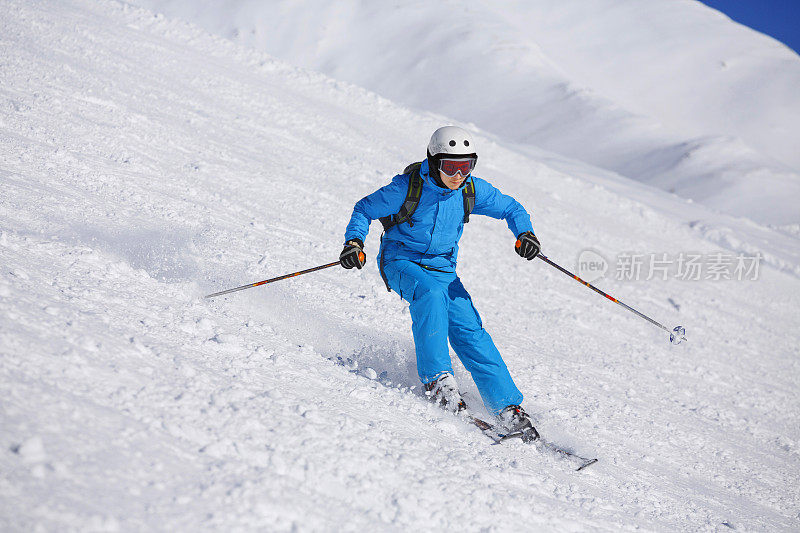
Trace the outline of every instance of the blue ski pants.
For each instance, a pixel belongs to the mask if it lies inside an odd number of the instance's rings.
[[[448,346],[448,339],[454,351],[471,375],[482,397],[484,404],[491,413],[496,414],[509,405],[519,405],[524,397],[514,383],[506,366],[490,336],[486,331],[469,295],[455,272],[441,272],[427,269],[414,262],[406,260],[393,260],[384,263],[384,274],[390,287],[409,303],[415,347],[418,373],[423,384],[434,381],[441,373],[453,373]]]

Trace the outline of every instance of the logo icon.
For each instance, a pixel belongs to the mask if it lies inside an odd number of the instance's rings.
[[[578,257],[577,268],[577,275],[584,280],[590,283],[603,277],[608,270],[608,261],[596,251],[590,249],[586,249],[581,252]]]

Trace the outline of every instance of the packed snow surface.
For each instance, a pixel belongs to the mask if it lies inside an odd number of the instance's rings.
[[[600,461],[579,474],[566,462],[515,440],[495,447],[479,431],[429,404],[418,389],[407,305],[383,287],[374,260],[380,234],[375,227],[367,240],[368,266],[359,272],[333,268],[207,301],[205,294],[336,260],[352,205],[423,153],[429,134],[449,119],[408,110],[368,91],[276,60],[175,20],[110,0],[5,0],[0,18],[0,531],[388,530],[698,530],[797,531],[800,507],[800,265],[797,227],[774,229],[719,213],[597,167],[473,129],[482,156],[476,171],[528,207],[546,254],[569,269],[588,247],[609,259],[624,253],[762,254],[757,280],[660,279],[624,281],[608,275],[596,284],[668,326],[686,325],[689,342],[671,347],[664,333],[541,262],[523,261],[512,252],[514,238],[502,222],[473,216],[462,241],[459,272],[545,437]],[[475,387],[460,366],[456,372],[472,409],[485,417]]]
[[[403,104],[452,117],[512,141],[544,148],[689,198],[720,211],[769,225],[800,224],[800,96],[800,56],[779,42],[737,23],[695,0],[538,0],[439,2],[348,0],[266,0],[131,0],[136,4],[192,21],[212,31],[296,64],[357,84]]]

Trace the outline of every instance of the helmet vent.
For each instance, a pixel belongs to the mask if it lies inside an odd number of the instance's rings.
[[[449,143],[450,146],[456,146],[456,141],[452,140]]]
[[[469,142],[468,140],[464,140],[464,144],[465,146],[469,146]]]

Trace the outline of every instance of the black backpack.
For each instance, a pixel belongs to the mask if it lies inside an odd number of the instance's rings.
[[[422,191],[423,181],[420,175],[420,169],[422,162],[416,162],[407,166],[404,170],[402,174],[406,174],[411,173],[409,181],[409,187],[405,200],[397,214],[379,218],[384,228],[384,233],[396,225],[406,222],[413,227],[413,222],[411,218],[419,203]],[[469,216],[473,209],[475,204],[475,189],[473,181],[467,181],[463,189],[464,223],[469,223]]]

